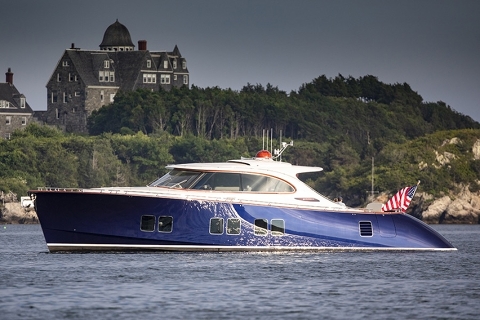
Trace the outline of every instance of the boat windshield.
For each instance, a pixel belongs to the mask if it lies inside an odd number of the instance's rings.
[[[179,188],[188,188],[203,172],[192,171],[188,171],[178,170],[174,169],[155,181],[148,186],[156,187]]]
[[[293,186],[284,181],[274,177],[257,174],[226,172],[205,172],[182,170],[174,169],[149,185],[153,187],[180,188],[187,189],[206,190],[234,192],[250,192],[267,193],[271,192],[278,193],[290,193],[295,191]]]

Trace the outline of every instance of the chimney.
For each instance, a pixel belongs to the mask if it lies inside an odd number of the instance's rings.
[[[11,72],[11,68],[8,68],[8,72],[4,73],[6,74],[6,82],[9,83],[11,84],[9,85],[13,85],[13,73]]]
[[[75,44],[73,42],[71,45],[71,49],[75,49]]]
[[[147,49],[147,41],[145,40],[139,40],[138,43],[138,50],[141,51],[146,51]]]

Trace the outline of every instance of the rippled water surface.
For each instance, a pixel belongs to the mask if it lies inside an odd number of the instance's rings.
[[[52,254],[48,251],[39,225],[0,225],[0,319],[138,319],[153,317],[167,319],[266,319],[417,319],[421,318],[440,319],[478,319],[480,311],[480,225],[440,225],[434,227],[457,247],[457,252],[396,252],[236,253],[116,253]]]

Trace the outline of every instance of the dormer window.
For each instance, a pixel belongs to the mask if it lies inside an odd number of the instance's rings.
[[[165,60],[164,63],[164,69],[167,69],[168,67],[168,60]]]
[[[173,60],[173,69],[176,69],[177,67],[177,60],[175,60],[177,59]]]
[[[104,68],[110,68],[110,61],[108,60],[104,60]]]
[[[26,104],[26,99],[23,97],[21,97],[20,100],[20,108],[25,108]]]
[[[0,108],[9,108],[9,102],[4,100],[0,100]]]
[[[182,69],[186,69],[186,61],[182,61]]]
[[[151,68],[151,60],[147,60],[147,68]]]

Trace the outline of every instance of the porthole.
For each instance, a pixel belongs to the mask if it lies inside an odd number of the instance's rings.
[[[255,219],[254,224],[254,234],[257,235],[262,236],[266,236],[267,234],[268,227],[268,223],[267,219]]]
[[[220,235],[218,234],[223,234],[224,230],[224,219],[222,218],[211,218],[210,221],[210,234],[215,234]]]
[[[173,217],[169,216],[160,216],[158,219],[158,232],[168,233],[172,232],[173,226]]]
[[[142,215],[141,220],[140,230],[143,231],[149,232],[153,232],[155,228],[155,216],[151,215]]]

